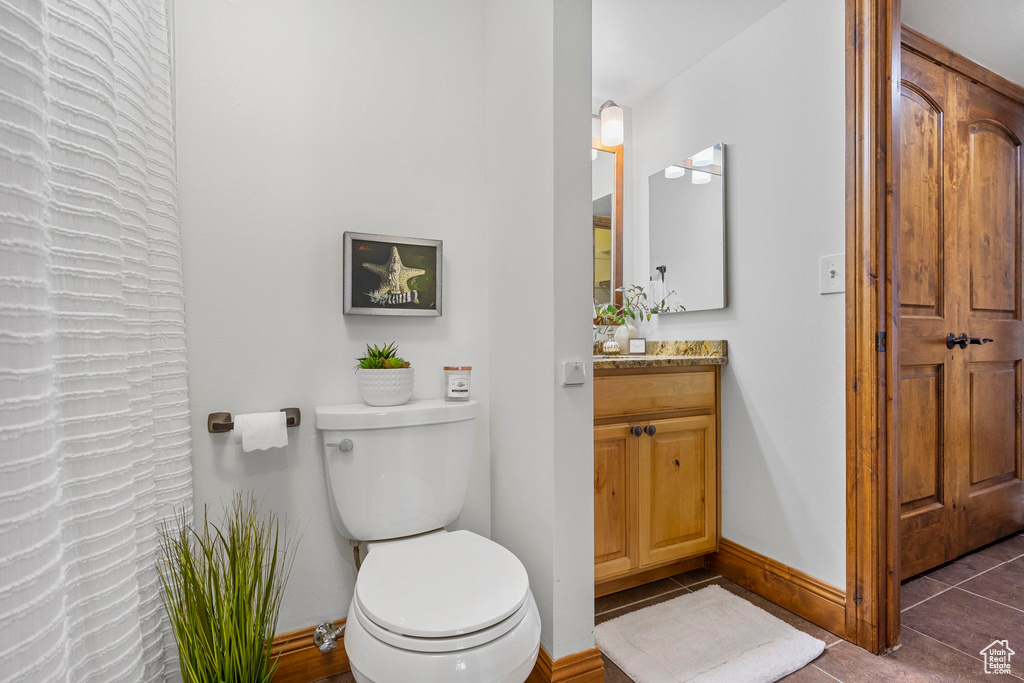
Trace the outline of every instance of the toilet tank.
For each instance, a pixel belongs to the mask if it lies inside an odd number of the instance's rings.
[[[316,425],[322,435],[326,478],[331,511],[337,530],[346,538],[363,541],[383,540],[417,534],[447,526],[459,517],[466,495],[471,467],[475,419],[479,411],[477,401],[451,402],[440,399],[412,401],[402,406],[374,407],[362,404],[316,407]]]

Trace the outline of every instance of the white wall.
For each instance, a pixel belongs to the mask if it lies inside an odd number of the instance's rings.
[[[592,346],[592,251],[579,246],[592,244],[592,207],[589,197],[591,133],[586,124],[592,89],[591,0],[551,0],[554,10],[554,58],[553,147],[554,157],[553,286],[554,354],[549,366],[549,381],[554,380],[554,568],[554,633],[550,653],[555,659],[592,648],[594,619],[593,580],[593,423]],[[582,387],[562,387],[560,361],[578,359],[587,363],[588,383]]]
[[[840,0],[789,0],[633,108],[635,226],[632,255],[635,281],[648,275],[647,176],[699,149],[721,141],[727,144],[726,172],[728,309],[669,315],[657,320],[657,339],[727,339],[730,356],[723,383],[723,536],[842,588],[845,584],[844,298],[818,295],[818,257],[844,251],[844,3]]]
[[[322,469],[321,439],[314,427],[315,405],[358,401],[352,365],[366,342],[396,341],[417,370],[416,397],[440,396],[443,364],[473,365],[473,394],[482,404],[470,492],[459,525],[486,535],[490,533],[488,235],[485,226],[484,7],[474,0],[361,2],[356,0],[228,1],[176,0],[178,169],[187,309],[196,506],[209,502],[215,509],[236,490],[252,489],[303,534],[278,626],[284,632],[346,615],[355,578],[350,549],[331,524]],[[444,239],[444,316],[420,319],[343,316],[340,257],[343,231],[349,230]],[[303,409],[303,426],[291,431],[288,448],[243,455],[227,436],[207,433],[205,419],[209,411],[262,412],[293,405]],[[518,338],[516,327],[502,327],[502,332]]]
[[[228,500],[234,490],[253,489],[304,533],[278,627],[283,632],[346,615],[355,577],[350,548],[332,526],[322,471],[322,443],[314,427],[315,405],[358,401],[352,368],[365,343],[396,340],[417,369],[416,397],[439,396],[442,364],[473,364],[474,397],[482,403],[469,496],[458,526],[490,536],[507,546],[524,561],[544,620],[543,644],[555,658],[592,647],[592,388],[561,388],[557,364],[562,358],[590,360],[591,293],[589,244],[591,224],[589,186],[590,0],[435,0],[248,2],[176,0],[178,151],[197,505]],[[419,319],[342,316],[340,254],[345,229],[444,239],[444,317]],[[208,435],[204,416],[211,411],[258,412],[292,405],[304,409],[304,421],[286,449],[242,455],[226,435]]]
[[[488,219],[491,235],[490,291],[492,502],[493,538],[513,551],[526,564],[543,623],[542,645],[555,658],[593,647],[592,384],[576,388],[561,387],[558,360],[591,359],[591,255],[579,246],[591,243],[590,168],[590,0],[487,0]]]

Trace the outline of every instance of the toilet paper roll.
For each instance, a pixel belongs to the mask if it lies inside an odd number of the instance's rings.
[[[286,424],[287,416],[283,411],[235,415],[234,420],[234,439],[236,444],[240,444],[244,452],[284,447],[288,442],[288,437]]]

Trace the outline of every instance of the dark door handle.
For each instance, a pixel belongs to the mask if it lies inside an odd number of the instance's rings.
[[[637,426],[633,426],[630,430],[633,436],[638,437],[642,436],[644,430],[638,424]]]
[[[650,436],[654,436],[656,432],[656,427],[653,425],[648,425],[645,429],[646,433]]]
[[[946,339],[946,344],[948,349],[952,349],[956,346],[958,346],[962,349],[966,349],[970,341],[970,340],[966,333],[962,333],[958,336],[956,336],[952,333],[948,333]]]
[[[968,337],[966,333],[962,333],[958,336],[948,333],[946,339],[947,348],[951,349],[958,345],[962,349],[966,349],[968,345],[981,345],[993,342],[995,339],[987,338]]]

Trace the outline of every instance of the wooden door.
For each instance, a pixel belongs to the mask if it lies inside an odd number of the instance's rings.
[[[962,380],[953,366],[959,356],[946,348],[945,335],[958,329],[958,232],[947,221],[955,212],[952,165],[945,162],[956,155],[951,141],[955,136],[955,75],[917,54],[904,50],[902,64],[903,78],[900,105],[900,232],[899,255],[901,344],[900,348],[901,572],[906,578],[943,562],[956,554],[959,518],[955,508],[959,484],[957,467],[947,467],[947,459],[964,450],[964,438],[955,419]]]
[[[717,442],[714,416],[704,415],[653,421],[645,424],[645,434],[641,439],[639,466],[640,561],[642,566],[662,563],[716,550],[717,512]]]
[[[1020,465],[1021,327],[1021,159],[1019,142],[1024,136],[1024,107],[909,49],[902,50],[899,270],[900,286],[901,573],[904,579],[1024,527]],[[992,344],[947,348],[947,334],[996,339]]]
[[[965,408],[969,441],[962,475],[965,534],[960,538],[959,555],[1024,528],[1024,483],[1021,476],[1021,366],[1024,355],[1024,323],[1022,317],[1022,216],[1024,189],[1022,174],[1024,127],[1024,105],[962,77],[958,81],[958,140],[963,141],[957,160],[962,163],[958,232],[963,242],[962,278],[966,291],[962,305],[963,329],[972,337],[995,340],[980,346],[971,346],[959,357],[965,368]]]
[[[634,569],[638,566],[638,544],[636,535],[637,473],[640,438],[631,434],[632,425],[617,424],[594,428],[594,545],[595,581]]]

